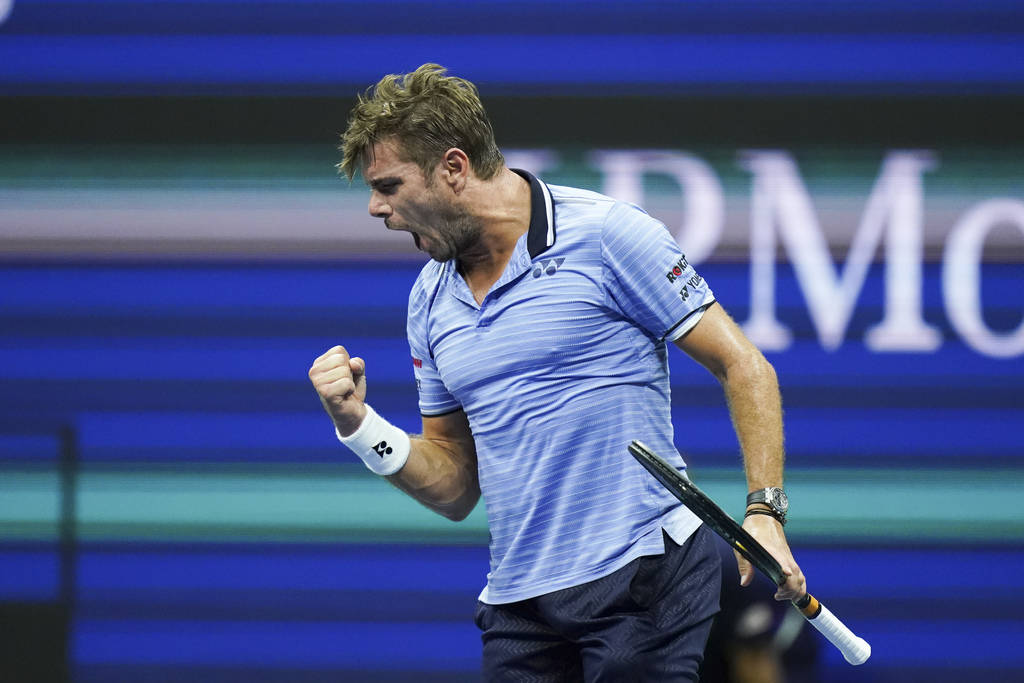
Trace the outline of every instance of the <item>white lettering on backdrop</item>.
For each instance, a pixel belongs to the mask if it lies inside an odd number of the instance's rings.
[[[886,156],[838,276],[807,190],[791,155],[778,151],[752,151],[744,155],[742,165],[753,174],[751,213],[751,317],[744,327],[753,340],[765,349],[781,350],[790,344],[790,332],[774,317],[776,233],[792,262],[822,346],[830,351],[840,346],[878,244],[885,238],[885,316],[882,322],[868,331],[865,345],[876,351],[932,351],[941,344],[941,333],[922,319],[921,295],[923,248],[923,197],[922,174],[934,165],[930,156],[920,152],[893,152]]]
[[[923,319],[922,290],[923,280],[924,174],[938,166],[934,153],[922,150],[892,151],[885,156],[844,260],[836,266],[810,196],[792,154],[778,150],[753,150],[743,153],[740,165],[752,174],[750,222],[751,316],[743,325],[747,333],[764,350],[782,351],[792,344],[791,331],[776,318],[775,264],[777,241],[790,259],[821,346],[832,351],[841,345],[876,251],[883,242],[884,294],[883,320],[866,331],[864,342],[869,349],[880,352],[932,352],[942,345],[942,333]],[[711,255],[721,239],[725,198],[719,178],[709,164],[692,154],[669,150],[599,150],[587,158],[602,174],[601,192],[622,200],[644,206],[644,174],[665,174],[678,182],[683,210],[681,224],[668,226],[693,263],[699,263]],[[985,238],[996,223],[1010,223],[1024,232],[1024,203],[1013,199],[991,199],[968,210],[948,235],[943,258],[942,281],[946,311],[955,330],[972,349],[989,356],[1010,357],[1024,354],[1024,322],[1012,333],[995,333],[985,325],[981,312],[980,266]],[[556,165],[556,158],[537,156],[546,168]]]
[[[975,205],[957,222],[948,236],[944,249],[942,282],[945,305],[951,324],[969,346],[985,355],[1007,358],[1024,354],[1024,321],[1014,331],[1006,334],[994,334],[986,325],[982,316],[980,269],[985,238],[997,224],[1008,224],[1018,228],[1024,236],[1024,202],[1011,199],[991,199]]]

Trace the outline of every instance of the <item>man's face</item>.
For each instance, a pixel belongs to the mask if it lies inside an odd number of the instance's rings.
[[[417,247],[439,262],[455,258],[479,238],[478,222],[454,203],[447,186],[437,178],[425,177],[419,166],[410,161],[402,160],[398,152],[398,143],[391,139],[374,144],[362,174],[371,191],[368,209],[372,216],[384,219],[386,228],[411,232]]]

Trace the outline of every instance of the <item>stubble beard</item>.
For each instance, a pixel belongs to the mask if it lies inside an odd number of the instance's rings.
[[[433,260],[443,262],[471,255],[479,246],[482,228],[481,221],[467,212],[448,206],[440,215],[437,223],[436,236],[427,236],[431,243],[425,250]]]

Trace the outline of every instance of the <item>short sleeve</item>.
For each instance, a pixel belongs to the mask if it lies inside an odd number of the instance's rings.
[[[442,380],[434,362],[429,343],[428,328],[430,305],[434,292],[422,286],[422,282],[418,280],[412,289],[410,295],[407,322],[407,336],[410,348],[419,400],[419,409],[423,416],[435,416],[451,412],[462,407],[459,403],[448,391]]]
[[[608,213],[602,233],[602,254],[605,287],[609,305],[625,317],[632,320],[656,339],[674,341],[681,337],[697,323],[706,308],[715,301],[713,293],[707,283],[691,266],[677,243],[664,225],[636,207],[620,202]]]

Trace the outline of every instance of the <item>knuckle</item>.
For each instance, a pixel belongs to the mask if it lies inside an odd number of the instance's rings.
[[[339,380],[332,385],[332,395],[339,397],[344,398],[354,392],[355,388],[354,382],[349,378],[346,378]]]

